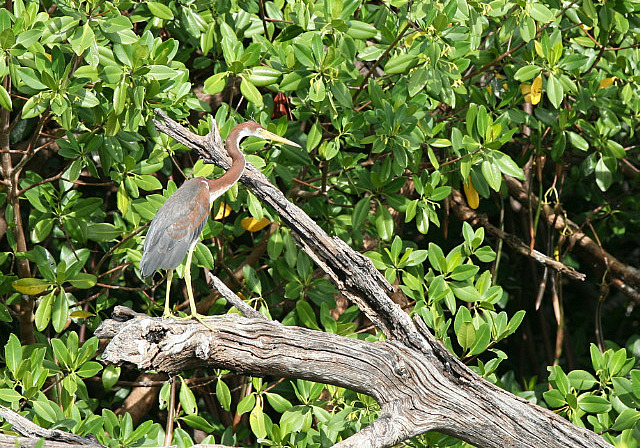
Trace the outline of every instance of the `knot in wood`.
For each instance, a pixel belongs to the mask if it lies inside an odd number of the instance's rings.
[[[168,330],[162,327],[156,327],[148,330],[148,332],[142,337],[150,343],[157,344],[165,339],[166,334]]]
[[[398,361],[394,363],[393,368],[395,374],[401,377],[403,377],[407,376],[408,372],[406,365],[403,360],[398,360]]]

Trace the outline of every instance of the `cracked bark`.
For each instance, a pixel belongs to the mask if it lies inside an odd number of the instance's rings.
[[[371,343],[298,327],[291,327],[260,317],[250,318],[233,315],[218,316],[207,320],[208,325],[218,331],[212,332],[196,321],[163,320],[133,313],[118,306],[112,319],[105,321],[95,334],[102,338],[112,338],[101,359],[112,364],[133,364],[140,368],[172,373],[195,367],[223,368],[254,376],[272,375],[310,380],[340,386],[372,396],[381,406],[380,417],[365,429],[338,443],[336,447],[388,447],[433,429],[451,435],[479,447],[610,447],[599,435],[573,425],[553,413],[499,388],[476,375],[443,347],[431,334],[420,319],[413,320],[390,299],[392,288],[367,258],[353,250],[340,239],[329,236],[299,208],[293,204],[254,167],[250,163],[240,181],[265,204],[271,206],[292,232],[298,244],[333,281],[341,292],[359,307],[386,336],[387,341]],[[165,123],[155,122],[158,129],[198,152],[205,162],[214,163],[226,169],[230,165],[217,130],[205,137],[194,135],[158,111]]]

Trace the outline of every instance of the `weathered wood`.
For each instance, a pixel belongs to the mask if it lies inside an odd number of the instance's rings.
[[[38,438],[34,438],[15,436],[7,434],[0,434],[0,448],[14,448],[18,447],[23,448],[35,448],[39,447],[46,448],[85,448],[86,445],[71,443],[54,441]],[[194,448],[233,448],[225,445],[213,444],[196,444],[191,447]],[[163,448],[178,448],[178,445],[171,445]],[[161,447],[147,447],[150,448],[159,448]],[[42,443],[41,446],[37,444]]]
[[[117,308],[115,321],[106,321],[97,333],[101,337],[113,337],[103,355],[103,360],[116,364],[131,363],[142,369],[172,372],[203,365],[228,369],[251,375],[273,375],[311,380],[340,386],[371,395],[381,406],[381,416],[365,429],[336,445],[340,447],[388,447],[414,436],[433,430],[452,435],[479,447],[604,447],[609,446],[600,436],[571,424],[553,413],[501,389],[476,375],[449,352],[431,334],[419,317],[414,321],[388,297],[393,289],[367,258],[353,250],[340,239],[329,236],[298,207],[293,204],[252,165],[248,164],[240,181],[264,203],[272,207],[286,225],[290,227],[297,243],[332,280],[343,294],[357,305],[387,337],[387,341],[371,343],[297,327],[290,327],[262,318],[250,319],[234,315],[220,316],[206,321],[216,332],[211,332],[197,322],[170,320],[142,316]],[[205,161],[228,169],[229,163],[216,130],[205,137],[194,135],[159,111],[165,123],[155,122],[158,129],[198,152]]]
[[[37,442],[40,439],[67,444],[71,444],[86,447],[103,447],[92,434],[85,437],[55,429],[45,429],[35,424],[26,418],[8,408],[0,405],[0,418],[12,425],[12,429],[21,435],[26,436],[28,440]],[[12,446],[15,446],[15,437]]]
[[[552,413],[497,387],[469,371],[465,378],[460,377],[438,362],[431,362],[419,351],[397,341],[367,342],[299,327],[288,326],[261,318],[248,318],[230,314],[207,319],[207,323],[214,331],[210,331],[199,322],[136,316],[128,322],[119,322],[117,332],[102,355],[104,362],[117,364],[130,363],[141,369],[174,373],[197,367],[220,368],[257,376],[278,376],[302,379],[335,385],[372,396],[381,405],[381,416],[365,430],[336,445],[340,447],[387,447],[430,430],[438,430],[482,447],[603,447],[608,445],[596,434],[576,427]],[[117,316],[122,315],[124,307],[116,307]],[[105,336],[99,327],[95,334],[101,338]]]

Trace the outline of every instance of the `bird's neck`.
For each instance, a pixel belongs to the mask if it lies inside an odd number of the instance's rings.
[[[227,137],[225,144],[228,155],[231,157],[231,167],[220,178],[213,180],[207,180],[210,188],[210,203],[212,203],[219,197],[232,187],[239,179],[242,175],[246,164],[245,158],[239,147],[240,141],[245,137],[235,127]]]

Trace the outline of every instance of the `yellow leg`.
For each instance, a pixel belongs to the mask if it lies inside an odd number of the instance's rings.
[[[188,318],[197,320],[210,330],[213,331],[218,331],[208,326],[204,321],[205,316],[203,316],[197,313],[195,302],[192,289],[191,278],[190,270],[191,266],[192,257],[195,246],[188,251],[185,267],[184,278],[186,285],[191,314]]]
[[[173,274],[173,270],[168,270],[166,278],[166,292],[164,308],[163,318],[167,318],[174,317],[170,310],[170,291]]]
[[[197,316],[196,306],[192,290],[190,270],[194,246],[188,252],[185,265],[184,279],[186,284],[187,292],[191,313],[191,317],[194,318]]]

